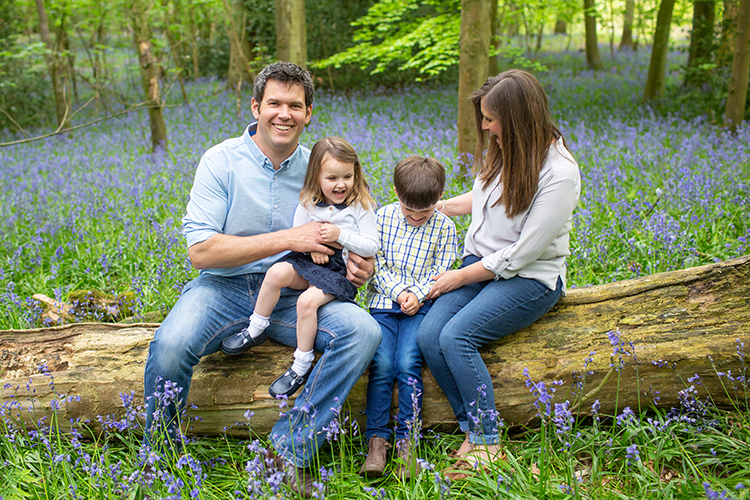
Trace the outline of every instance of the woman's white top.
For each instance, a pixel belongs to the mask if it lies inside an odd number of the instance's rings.
[[[496,274],[496,279],[503,278],[508,279],[517,275],[538,280],[551,289],[555,289],[558,276],[562,278],[563,292],[566,286],[566,258],[569,254],[569,233],[572,227],[572,213],[579,200],[581,186],[579,167],[560,139],[549,148],[547,159],[540,173],[538,187],[534,199],[527,210],[512,218],[507,217],[503,203],[492,206],[499,199],[502,189],[499,176],[485,187],[483,182],[475,179],[472,194],[472,219],[466,235],[464,257],[470,254],[480,257],[484,267]]]
[[[295,211],[293,226],[300,226],[310,222],[327,222],[336,226],[341,230],[337,242],[344,247],[342,251],[344,262],[348,262],[348,252],[350,251],[362,257],[373,257],[379,249],[379,237],[376,214],[373,210],[366,210],[359,205],[352,205],[342,208],[332,205],[315,206],[310,210],[300,204]]]

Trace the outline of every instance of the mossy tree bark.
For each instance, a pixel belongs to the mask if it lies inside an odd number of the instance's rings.
[[[659,407],[679,406],[678,392],[685,388],[688,377],[701,376],[700,397],[707,391],[718,405],[731,406],[732,401],[715,371],[741,373],[748,368],[738,356],[739,341],[750,347],[750,256],[716,264],[570,291],[551,312],[526,329],[487,346],[480,350],[492,376],[498,411],[508,426],[534,425],[537,419],[536,398],[525,385],[524,367],[535,382],[561,380],[554,402],[581,401],[580,412],[585,414],[597,398],[604,414],[615,414],[627,406],[635,411],[648,408],[656,390],[660,396]],[[87,418],[95,425],[97,415],[123,415],[121,393],[135,392],[137,402],[142,394],[144,364],[156,324],[124,325],[88,323],[34,330],[0,332],[0,368],[5,386],[2,397],[23,407],[36,406],[35,414],[23,413],[32,421],[51,414],[50,403],[59,393],[82,396],[80,400],[62,403],[57,422],[69,422],[71,418]],[[203,420],[191,423],[196,434],[220,435],[225,427],[245,421],[243,414],[249,409],[255,412],[250,423],[256,433],[268,432],[280,413],[278,404],[268,396],[268,386],[286,367],[292,349],[270,342],[244,355],[232,357],[219,353],[205,357],[195,369],[189,400]],[[424,423],[425,427],[456,427],[452,410],[431,375],[425,368]],[[356,416],[365,406],[366,380],[363,376],[345,402]],[[619,357],[612,358],[611,331],[618,331],[625,353],[619,373],[609,365],[621,366]],[[46,363],[54,380],[35,373]],[[228,433],[247,437],[247,429],[233,428]],[[651,361],[661,361],[667,368],[656,367]],[[31,377],[33,394],[25,386]],[[735,396],[744,402],[743,390]],[[584,359],[592,358],[584,369]]]
[[[693,14],[692,27],[684,85],[696,86],[706,81],[710,74],[709,70],[701,69],[701,65],[711,62],[714,50],[714,39],[715,5],[714,0],[693,0]]]
[[[669,46],[669,37],[670,33],[672,16],[675,0],[661,0],[654,36],[654,40],[643,101],[646,102],[661,97],[665,88],[667,57]]]
[[[469,158],[475,154],[476,146],[476,125],[474,108],[468,97],[473,92],[481,87],[489,75],[490,19],[490,0],[461,0],[461,19],[459,49],[458,125],[458,148],[462,168],[468,171],[470,166]]]
[[[739,0],[724,0],[723,5],[723,11],[721,27],[721,31],[719,45],[716,55],[716,62],[719,67],[723,67],[728,66],[732,63],[735,46],[735,37],[737,29],[737,22],[739,7]]]
[[[160,68],[153,55],[151,39],[151,32],[149,20],[149,0],[133,0],[131,7],[131,16],[135,46],[138,53],[142,79],[142,84],[148,105],[152,150],[167,147],[167,137],[166,126],[163,114],[163,104],[160,93],[159,78]]]
[[[585,48],[587,67],[594,69],[601,69],[603,65],[599,51],[598,45],[597,28],[597,20],[595,0],[584,0],[585,37]]]
[[[740,0],[739,10],[737,20],[737,30],[735,38],[735,46],[731,77],[725,112],[725,123],[733,132],[743,120],[748,89],[748,82],[750,70],[750,0]]]
[[[635,8],[635,0],[626,0],[623,18],[623,28],[621,40],[618,50],[622,50],[626,48],[634,50],[635,46],[633,38],[633,24]]]
[[[276,33],[277,37],[277,59],[280,61],[286,61],[294,63],[303,68],[306,68],[307,48],[307,36],[305,14],[305,5],[304,0],[275,0]]]

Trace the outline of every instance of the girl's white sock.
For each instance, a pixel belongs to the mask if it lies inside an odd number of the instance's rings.
[[[253,339],[257,339],[270,324],[269,317],[259,315],[259,314],[254,312],[250,317],[250,323],[247,329],[247,331]]]
[[[295,360],[291,369],[298,375],[305,375],[312,365],[314,359],[314,355],[313,350],[307,351],[302,351],[296,348],[294,355]]]

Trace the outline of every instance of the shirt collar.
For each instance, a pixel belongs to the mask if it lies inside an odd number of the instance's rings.
[[[258,121],[249,125],[246,129],[246,133],[244,134],[245,140],[248,145],[251,154],[258,164],[271,170],[275,170],[272,163],[259,148],[252,138],[257,132]],[[278,171],[279,172],[286,170],[291,162],[300,154],[300,147],[298,143],[296,150],[286,159],[282,162]]]
[[[317,208],[318,207],[322,207],[333,206],[337,209],[342,210],[348,207],[349,206],[345,203],[335,204],[330,204],[324,202],[324,201],[320,201],[316,203]]]

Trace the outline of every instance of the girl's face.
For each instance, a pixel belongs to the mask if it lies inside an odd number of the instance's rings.
[[[482,121],[482,130],[487,130],[494,136],[497,143],[502,149],[501,138],[501,129],[500,124],[489,112],[485,107],[484,99],[482,99],[480,104],[481,106],[481,111],[483,116]]]
[[[344,202],[353,188],[354,180],[354,164],[341,162],[327,154],[322,158],[319,180],[319,185],[325,200],[327,204],[339,204]]]

